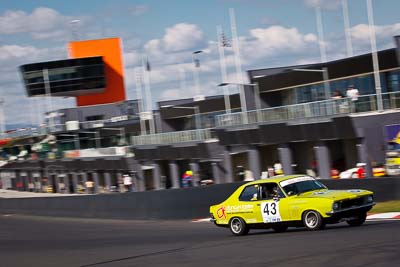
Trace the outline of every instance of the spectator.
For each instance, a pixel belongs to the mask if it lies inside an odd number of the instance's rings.
[[[128,192],[132,191],[132,177],[130,175],[126,174],[124,175],[123,176],[123,181],[125,188],[126,192]]]
[[[357,168],[358,166],[357,173],[358,178],[363,179],[361,178],[365,178],[365,171],[364,166],[367,164],[363,163],[357,163]]]
[[[90,180],[87,180],[85,184],[89,194],[93,194],[94,192],[94,182]]]
[[[250,170],[245,170],[244,173],[244,181],[254,181],[254,179],[253,172]]]
[[[283,175],[283,168],[281,163],[280,162],[276,162],[273,167],[274,169],[274,174],[277,175]]]
[[[337,91],[334,91],[332,98],[333,99],[339,99],[343,98],[343,95],[340,90],[335,90]]]
[[[353,85],[349,85],[346,92],[346,96],[351,100],[351,112],[357,112],[356,101],[357,101],[359,96],[359,92],[358,89],[354,88],[354,86]]]

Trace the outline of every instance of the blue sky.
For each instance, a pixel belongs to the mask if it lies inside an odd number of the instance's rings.
[[[204,50],[198,57],[201,63],[199,71],[201,93],[206,95],[221,94],[221,90],[215,86],[221,82],[216,26],[221,24],[227,37],[231,37],[229,14],[229,7],[235,10],[242,66],[242,70],[315,62],[321,61],[315,15],[315,6],[322,8],[323,27],[328,60],[346,57],[346,50],[342,8],[342,0],[205,0],[199,1],[177,0],[153,0],[141,1],[129,0],[34,1],[26,0],[22,1],[2,0],[0,6],[0,97],[5,99],[6,124],[21,123],[36,123],[42,118],[35,114],[42,114],[46,108],[45,99],[33,100],[27,98],[17,69],[20,65],[33,62],[62,59],[67,57],[67,43],[74,38],[87,39],[111,37],[121,37],[124,49],[125,81],[128,98],[135,98],[137,90],[134,76],[141,63],[141,56],[145,54],[150,60],[152,67],[150,76],[153,101],[187,97],[192,97],[195,93],[193,78],[192,52],[196,50]],[[394,47],[392,36],[400,34],[400,0],[373,0],[378,49]],[[369,42],[366,0],[347,0],[350,17],[351,32],[354,54],[360,54],[368,52],[370,48]],[[232,49],[225,50],[228,67],[228,81],[236,80]],[[74,99],[57,99],[54,104],[58,107],[74,107]],[[80,20],[72,25],[71,20]],[[29,113],[19,112],[28,109]]]

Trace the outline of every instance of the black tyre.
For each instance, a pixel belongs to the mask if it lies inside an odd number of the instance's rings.
[[[248,234],[249,230],[249,229],[245,222],[242,218],[236,217],[235,217],[231,219],[229,223],[229,227],[233,235],[239,236]]]
[[[276,225],[272,226],[272,229],[276,232],[280,233],[281,232],[285,232],[288,228],[288,226],[286,225]]]
[[[322,217],[319,212],[313,210],[309,210],[303,213],[303,223],[307,230],[311,230],[311,231],[323,229],[325,225],[325,224]]]
[[[348,224],[353,227],[354,226],[360,226],[365,222],[367,215],[366,213],[362,214],[361,214],[356,217],[358,218],[352,219],[347,221]]]

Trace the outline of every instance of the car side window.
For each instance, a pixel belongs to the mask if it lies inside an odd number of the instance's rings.
[[[258,185],[252,185],[245,187],[243,191],[242,192],[239,197],[239,201],[252,201],[257,200],[259,199],[258,188],[259,188]]]
[[[265,183],[261,185],[261,198],[262,200],[266,200],[285,197],[283,193],[279,187],[276,183]]]

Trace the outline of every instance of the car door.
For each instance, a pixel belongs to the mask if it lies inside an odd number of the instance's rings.
[[[290,220],[290,213],[288,207],[288,200],[282,192],[276,183],[265,183],[260,186],[260,199],[256,204],[258,208],[255,213],[256,217],[260,218],[261,222],[266,223],[275,223]]]
[[[231,205],[227,208],[227,212],[232,216],[230,217],[238,216],[244,219],[248,223],[261,223],[262,221],[261,215],[259,211],[260,203],[260,193],[259,188],[261,187],[257,184],[251,184],[253,185],[246,186],[243,190],[239,197],[238,201],[235,205]]]

